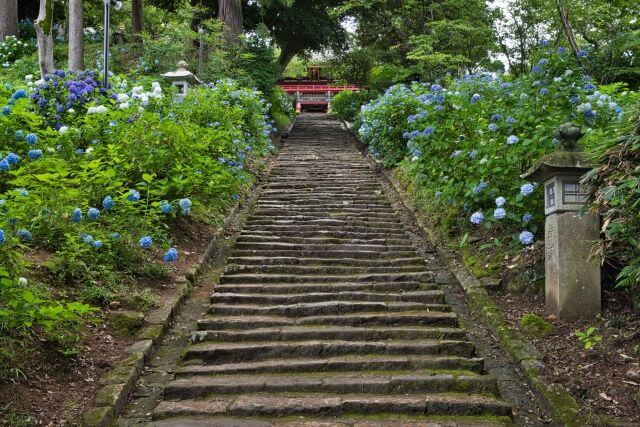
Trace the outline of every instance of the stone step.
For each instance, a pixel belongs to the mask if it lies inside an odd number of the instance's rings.
[[[304,225],[287,224],[267,225],[263,224],[261,225],[251,226],[247,224],[242,231],[249,232],[262,231],[275,233],[284,232],[323,232],[325,233],[340,232],[373,233],[373,234],[386,233],[396,234],[405,233],[404,228],[400,226],[379,228],[373,228],[366,226],[353,226],[347,225],[340,227],[325,227],[321,225],[308,224]]]
[[[324,315],[294,318],[270,315],[214,316],[209,315],[198,321],[198,328],[202,330],[225,329],[250,329],[268,327],[302,325],[324,325],[364,327],[373,326],[423,326],[458,327],[458,321],[457,317],[453,312],[433,311],[410,311],[406,312],[389,312],[345,314],[340,316],[330,315]]]
[[[231,251],[231,256],[237,257],[252,256],[294,257],[305,258],[331,258],[339,260],[356,258],[355,259],[383,260],[386,259],[407,258],[416,257],[417,253],[413,250],[409,251],[368,250],[325,249],[321,250],[282,249],[276,250],[264,248],[254,249],[235,249]]]
[[[331,373],[323,372],[318,375],[309,374],[295,377],[279,374],[194,376],[173,380],[164,389],[164,399],[188,399],[199,398],[214,394],[280,393],[381,394],[394,394],[441,393],[453,391],[461,393],[480,393],[486,395],[497,395],[497,386],[495,380],[481,375],[426,374],[418,372],[409,374],[355,373]]]
[[[395,302],[416,302],[436,304],[443,304],[445,300],[444,293],[440,290],[434,290],[430,291],[418,291],[398,293],[378,293],[349,291],[339,292],[322,292],[289,294],[233,293],[228,293],[214,292],[211,296],[211,303],[225,303],[230,304],[234,303],[251,304],[286,304],[305,303],[329,301],[341,301],[345,302],[352,301]]]
[[[399,292],[420,291],[435,290],[440,288],[433,282],[428,283],[418,282],[381,282],[377,283],[373,282],[365,283],[334,282],[335,283],[277,284],[267,284],[261,283],[247,284],[237,284],[215,285],[215,291],[225,293],[272,293],[276,294],[293,293],[336,292],[351,291],[374,292]]]
[[[240,316],[244,315],[257,316],[283,316],[300,318],[321,315],[336,315],[366,312],[394,312],[417,311],[440,311],[445,312],[450,311],[450,306],[442,304],[429,304],[413,302],[383,302],[361,301],[336,301],[328,301],[282,305],[230,304],[223,304],[217,303],[211,304],[208,313],[218,315]]]
[[[296,415],[313,416],[337,416],[349,414],[382,414],[386,413],[420,415],[483,415],[512,416],[511,406],[493,397],[463,394],[448,393],[446,394],[428,394],[393,396],[385,395],[330,395],[326,394],[298,396],[269,394],[264,394],[233,396],[214,396],[200,400],[163,401],[153,411],[152,416],[154,420],[175,416],[227,415],[247,417],[258,416],[292,416]]]
[[[284,265],[252,265],[228,264],[224,270],[225,274],[236,274],[240,273],[249,274],[285,274],[308,275],[334,275],[338,274],[345,275],[362,274],[385,273],[418,273],[426,271],[425,266],[419,266],[415,265],[411,266],[352,266],[332,265],[316,266]]]
[[[484,372],[484,360],[479,358],[471,358],[455,356],[427,355],[410,356],[406,355],[393,356],[383,355],[365,355],[363,356],[347,356],[313,359],[309,358],[299,359],[278,359],[246,363],[188,365],[180,366],[176,369],[176,377],[191,375],[239,374],[260,373],[295,373],[318,372],[368,371],[387,371],[391,372],[403,370],[446,370],[469,371],[479,374]]]
[[[325,229],[338,227],[344,229],[343,227],[367,227],[370,229],[382,229],[387,230],[402,231],[403,227],[400,222],[392,221],[382,221],[378,219],[366,220],[366,218],[360,219],[318,218],[306,220],[288,219],[254,219],[252,218],[245,223],[248,228],[256,226],[280,226],[284,225],[291,226],[320,226]]]
[[[227,257],[228,265],[243,265],[247,266],[252,265],[264,266],[269,265],[295,265],[306,266],[323,265],[362,266],[370,267],[393,266],[424,266],[425,262],[423,258],[417,257],[407,258],[383,259],[361,259],[349,258],[336,260],[331,258],[313,258],[291,257]]]
[[[233,246],[239,250],[257,250],[280,251],[299,251],[315,253],[321,253],[324,251],[351,251],[356,252],[369,251],[390,252],[394,253],[399,252],[409,252],[415,249],[409,244],[400,245],[396,244],[368,244],[364,243],[358,244],[353,244],[349,243],[339,244],[328,243],[324,244],[320,243],[316,244],[273,242],[245,242],[240,241]]]
[[[345,281],[354,283],[361,282],[403,282],[408,281],[429,282],[433,282],[433,273],[429,272],[420,272],[418,273],[393,273],[363,274],[325,275],[321,276],[307,275],[283,274],[226,274],[220,277],[220,284],[267,283],[321,283]]]
[[[230,343],[226,342],[218,343],[203,342],[189,345],[185,353],[185,360],[196,359],[217,364],[234,362],[255,361],[285,357],[290,358],[306,357],[313,358],[352,355],[367,355],[371,354],[386,355],[447,355],[469,357],[474,356],[474,346],[470,342],[457,340],[424,340],[416,341],[410,340],[364,341],[318,340],[314,341],[251,342]]]
[[[445,421],[441,416],[430,417],[421,415],[402,415],[397,418],[387,414],[383,420],[375,419],[377,415],[369,416],[365,414],[360,416],[350,415],[344,417],[315,417],[311,421],[299,416],[297,420],[268,416],[262,416],[258,419],[254,418],[244,418],[225,416],[199,416],[195,417],[181,416],[154,421],[144,424],[151,427],[235,427],[492,427],[509,426],[513,424],[509,417],[455,416],[447,416]]]
[[[272,231],[255,228],[253,229],[248,229],[240,233],[240,236],[249,236],[247,235],[260,236],[289,237],[326,237],[348,239],[387,239],[385,238],[399,239],[408,238],[407,234],[403,232],[387,232],[380,230],[377,232],[346,232],[338,230],[326,230],[322,229],[310,230]]]
[[[212,340],[228,342],[263,341],[329,340],[381,340],[400,339],[407,340],[430,339],[444,339],[461,340],[465,338],[465,331],[459,328],[437,327],[416,327],[412,326],[400,327],[356,327],[323,325],[321,326],[281,326],[242,330],[207,330],[199,331],[193,338],[197,341]]]
[[[299,245],[325,245],[329,244],[336,245],[371,245],[394,246],[410,246],[411,242],[407,236],[400,238],[369,238],[365,239],[343,238],[329,236],[323,237],[301,237],[279,236],[265,236],[254,234],[241,234],[236,240],[237,243],[259,243],[278,244],[283,243]]]

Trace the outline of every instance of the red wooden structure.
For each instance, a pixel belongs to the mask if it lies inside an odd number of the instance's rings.
[[[349,85],[335,86],[331,78],[320,77],[320,67],[309,67],[308,72],[310,77],[292,78],[283,78],[278,81],[278,86],[291,96],[295,103],[297,113],[302,111],[302,109],[331,111],[331,100],[334,95],[343,91],[357,91],[361,88],[353,85]]]

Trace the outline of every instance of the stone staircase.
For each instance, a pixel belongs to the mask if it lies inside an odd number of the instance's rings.
[[[164,389],[164,399],[151,414],[157,425],[288,426],[381,425],[474,425],[508,423],[512,407],[500,400],[496,381],[484,373],[484,361],[474,356],[474,345],[468,341],[439,288],[409,238],[402,223],[370,170],[337,121],[323,115],[304,115],[299,118],[252,213],[237,240],[224,273],[211,298],[208,314],[199,321],[192,345],[188,347],[173,380]]]

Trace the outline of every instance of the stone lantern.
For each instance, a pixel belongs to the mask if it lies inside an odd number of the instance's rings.
[[[179,61],[177,64],[177,70],[169,72],[162,74],[162,77],[168,81],[174,86],[178,88],[178,92],[180,95],[184,95],[192,85],[198,85],[202,83],[194,74],[187,70],[188,64],[184,61]]]
[[[546,311],[560,319],[572,320],[593,318],[601,312],[601,297],[600,260],[596,257],[591,257],[592,244],[599,239],[600,221],[597,215],[580,212],[586,203],[586,188],[580,184],[581,177],[593,167],[585,158],[577,142],[583,135],[579,127],[572,123],[566,123],[558,128],[555,135],[559,141],[557,149],[554,153],[544,156],[526,173],[522,177],[531,181],[544,183],[545,223],[545,301]]]

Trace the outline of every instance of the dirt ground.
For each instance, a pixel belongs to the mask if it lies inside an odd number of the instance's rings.
[[[544,296],[533,296],[525,293],[515,294],[492,293],[494,300],[500,305],[512,327],[519,328],[519,322],[524,314],[535,313],[549,320],[554,330],[547,336],[538,338],[531,337],[531,341],[543,355],[546,367],[543,372],[545,380],[549,383],[561,384],[575,397],[579,404],[593,413],[626,419],[634,423],[640,423],[640,400],[637,395],[640,391],[640,315],[634,312],[628,293],[621,291],[605,291],[603,295],[603,306],[602,315],[593,321],[573,322],[562,322],[544,315]],[[603,337],[592,349],[588,351],[575,335],[575,331],[583,331],[592,326],[598,329],[594,334]]]

